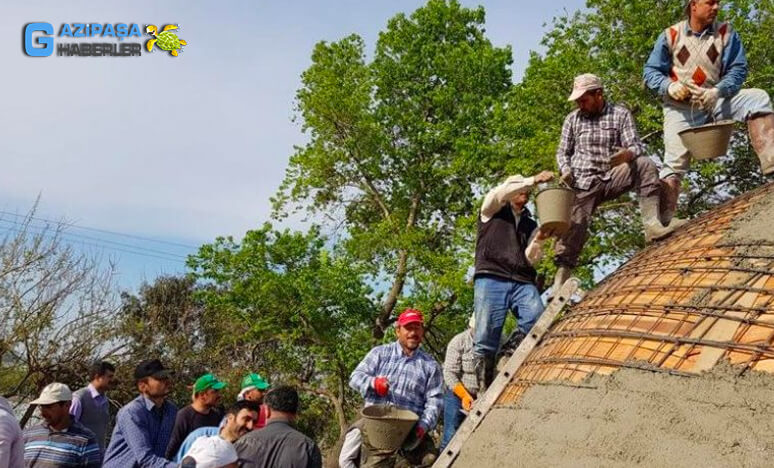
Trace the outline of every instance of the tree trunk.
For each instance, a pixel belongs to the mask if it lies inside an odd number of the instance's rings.
[[[408,252],[402,249],[399,253],[398,265],[392,287],[385,300],[381,312],[377,318],[375,324],[373,331],[374,338],[378,340],[384,337],[385,331],[390,325],[390,317],[404,286],[407,273],[407,268]]]

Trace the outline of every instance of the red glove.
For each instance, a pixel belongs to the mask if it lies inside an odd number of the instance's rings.
[[[386,377],[375,377],[373,383],[373,387],[377,395],[384,398],[387,394],[389,389],[389,383]]]
[[[417,426],[415,432],[415,433],[417,440],[421,440],[425,435],[425,429],[420,426]]]

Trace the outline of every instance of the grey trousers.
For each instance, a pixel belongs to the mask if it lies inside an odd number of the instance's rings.
[[[608,171],[609,180],[596,179],[587,190],[576,189],[576,199],[572,208],[570,229],[557,241],[555,252],[555,262],[557,266],[563,266],[573,268],[577,266],[579,256],[588,237],[588,227],[594,212],[598,206],[604,202],[617,198],[631,190],[635,190],[640,198],[659,196],[660,186],[657,167],[651,159],[644,155],[627,164],[621,164]]]

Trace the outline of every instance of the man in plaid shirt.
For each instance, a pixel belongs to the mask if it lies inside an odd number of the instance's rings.
[[[557,243],[555,260],[558,269],[554,284],[554,292],[568,279],[588,236],[588,226],[595,209],[603,202],[614,199],[632,190],[637,192],[643,221],[646,240],[650,242],[667,236],[686,221],[673,218],[666,227],[661,223],[659,215],[659,197],[660,185],[656,165],[645,153],[645,148],[638,136],[633,117],[629,111],[622,106],[606,102],[601,79],[593,74],[583,74],[575,78],[572,92],[568,100],[576,102],[578,108],[567,116],[563,124],[560,143],[556,155],[563,181],[575,189],[576,199],[572,209],[570,228]]]
[[[435,449],[431,438],[424,436],[436,426],[443,404],[443,380],[441,366],[429,355],[419,348],[424,335],[423,317],[420,311],[407,308],[399,317],[396,324],[397,341],[373,348],[359,364],[350,376],[350,386],[364,397],[366,406],[378,404],[387,404],[410,410],[419,415],[419,421],[403,446],[400,454],[413,465],[428,466],[436,459]],[[393,466],[398,452],[376,449],[368,443],[368,434],[363,434],[362,440],[366,460],[362,467],[381,466]]]

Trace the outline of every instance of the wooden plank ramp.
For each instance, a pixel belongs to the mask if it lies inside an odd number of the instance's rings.
[[[463,422],[450,442],[433,465],[433,468],[447,468],[451,466],[466,442],[480,424],[504,391],[519,368],[549,329],[564,306],[579,289],[580,281],[574,277],[567,280],[546,308],[541,316],[485,392],[475,403],[469,415]]]

